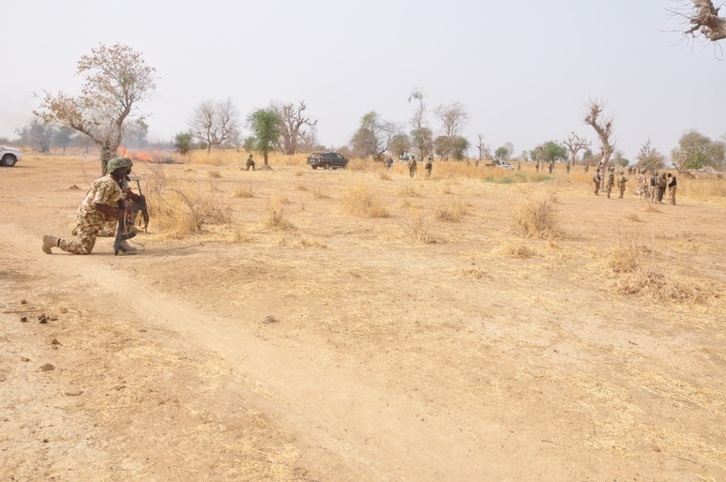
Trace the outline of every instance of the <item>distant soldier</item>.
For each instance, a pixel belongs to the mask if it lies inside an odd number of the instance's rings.
[[[433,159],[432,157],[428,157],[428,159],[425,165],[426,175],[426,179],[429,179],[432,171],[432,165]]]
[[[676,177],[669,173],[667,175],[667,185],[670,202],[670,204],[675,205],[676,203],[676,198],[677,182]]]
[[[517,168],[518,171],[521,170],[521,161],[518,161]]]
[[[386,168],[389,169],[390,169],[393,164],[393,160],[391,156],[388,156],[385,162]]]
[[[607,182],[605,188],[607,194],[607,198],[611,198],[611,192],[613,188],[615,177],[614,171],[614,167],[610,166],[608,170],[608,175]]]
[[[414,178],[416,173],[417,167],[417,162],[416,160],[415,155],[413,157],[412,155],[408,163],[409,174],[411,178]]]
[[[647,200],[648,194],[648,186],[647,179],[645,174],[645,170],[639,170],[638,181],[638,193],[640,199],[646,198]]]
[[[594,185],[594,194],[599,196],[599,192],[601,179],[600,169],[597,169],[596,174],[594,175],[592,180]]]
[[[661,204],[662,204],[664,195],[667,187],[667,178],[666,173],[663,173],[658,180],[657,193],[657,202]]]
[[[584,172],[587,173],[589,172],[590,164],[588,163],[586,163],[583,168]]]
[[[570,172],[571,167],[569,162],[567,162],[566,165],[566,173],[569,174]]]
[[[649,181],[650,197],[651,202],[655,202],[657,197],[658,185],[658,171],[653,171]]]
[[[625,175],[624,171],[621,171],[617,181],[617,186],[619,190],[619,199],[623,199],[625,190],[627,180],[628,180],[625,176]]]
[[[255,169],[255,162],[254,162],[252,154],[250,154],[246,162],[246,170],[249,171],[251,167],[254,172]]]

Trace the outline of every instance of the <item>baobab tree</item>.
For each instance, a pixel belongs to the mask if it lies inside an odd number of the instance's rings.
[[[297,105],[292,103],[274,103],[272,106],[277,113],[281,120],[280,130],[281,134],[280,141],[280,150],[285,154],[292,155],[297,153],[300,141],[308,141],[310,137],[309,133],[317,124],[319,120],[308,117],[305,113],[307,107],[305,101],[299,101]],[[312,129],[309,131],[305,130],[306,126]]]
[[[584,122],[595,130],[599,138],[601,149],[601,155],[600,165],[603,171],[607,168],[612,154],[614,150],[614,144],[612,140],[613,119],[609,118],[603,119],[602,115],[604,108],[604,102],[591,100],[588,104]]]
[[[701,35],[707,40],[714,42],[721,40],[726,39],[726,18],[719,15],[720,6],[717,8],[711,0],[678,0],[676,8],[668,10],[672,15],[681,19],[683,24],[682,31],[685,36],[695,38]]]

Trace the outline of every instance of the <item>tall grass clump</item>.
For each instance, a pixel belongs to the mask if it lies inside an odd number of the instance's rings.
[[[158,226],[161,231],[172,237],[180,238],[184,236],[201,232],[205,225],[229,223],[231,218],[231,210],[217,198],[215,191],[203,191],[198,184],[185,185],[177,184],[166,188],[160,197],[154,199],[152,211],[154,215],[154,224]]]
[[[559,223],[559,215],[552,196],[548,196],[538,199],[529,199],[522,204],[514,208],[511,219],[510,230],[516,234],[528,238],[538,238],[551,240],[560,238],[562,234]]]
[[[410,211],[408,216],[404,217],[400,224],[401,227],[408,239],[416,243],[431,244],[437,242],[431,233],[429,220],[422,212],[414,212]]]
[[[359,186],[350,188],[344,192],[342,203],[342,207],[345,212],[353,216],[373,218],[386,218],[390,216],[389,212],[386,210],[381,201],[371,190],[368,186]]]
[[[284,217],[284,206],[286,203],[286,199],[278,195],[269,198],[267,202],[267,216],[263,223],[264,227],[269,230],[290,230],[296,227]]]
[[[436,219],[441,221],[458,222],[469,212],[469,202],[460,199],[456,199],[447,203],[447,204],[438,206],[435,210],[435,215]]]

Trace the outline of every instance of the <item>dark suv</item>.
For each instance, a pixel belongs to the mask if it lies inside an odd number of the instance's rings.
[[[333,168],[331,169],[344,168],[348,165],[348,159],[340,154],[333,152],[319,152],[317,153],[313,153],[308,157],[307,162],[313,169],[317,169],[319,167],[326,169]]]

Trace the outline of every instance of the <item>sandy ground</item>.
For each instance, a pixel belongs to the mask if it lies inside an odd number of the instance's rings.
[[[136,238],[142,254],[114,257],[110,238],[100,239],[90,257],[40,251],[42,234],[68,235],[75,209],[98,171],[97,160],[30,155],[14,168],[0,169],[0,401],[0,480],[149,481],[188,480],[361,481],[608,480],[726,481],[726,297],[726,204],[682,198],[679,206],[659,205],[652,210],[629,192],[623,200],[594,197],[587,184],[564,179],[535,184],[496,185],[476,179],[439,177],[410,180],[399,165],[386,178],[376,171],[325,171],[284,165],[267,172],[241,172],[237,165],[163,165],[166,179],[192,181],[210,191],[229,209],[227,223],[181,239],[167,239],[154,226]],[[509,232],[510,221],[521,202],[553,195],[564,236],[555,241],[523,239]],[[391,215],[385,218],[355,217],[340,208],[347,188],[368,185]],[[267,229],[268,203],[272,197],[285,200],[283,217],[294,226],[284,230]],[[614,271],[611,265],[627,254],[635,255],[648,276]],[[446,220],[438,213],[464,205],[467,212],[459,219]],[[147,179],[160,168],[138,164],[134,171]],[[430,242],[415,242],[411,233],[424,233]],[[248,198],[233,195],[241,187],[254,194]]]

